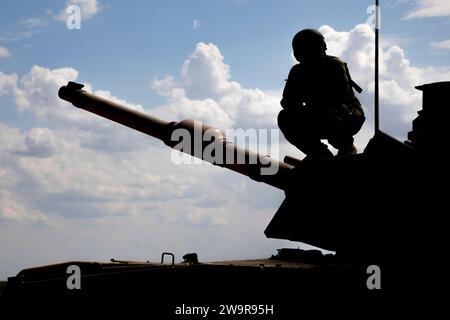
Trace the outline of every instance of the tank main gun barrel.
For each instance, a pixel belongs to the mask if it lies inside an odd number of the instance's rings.
[[[256,181],[260,181],[280,189],[286,190],[293,166],[265,155],[261,155],[257,153],[240,147],[226,140],[225,134],[220,130],[192,120],[184,120],[180,122],[168,122],[108,100],[83,90],[83,84],[70,82],[65,86],[60,87],[58,94],[60,98],[69,102],[77,107],[154,137],[162,141],[167,145],[177,150],[184,152],[208,162],[237,172],[247,176]],[[182,139],[189,139],[188,148],[184,147],[180,148]]]

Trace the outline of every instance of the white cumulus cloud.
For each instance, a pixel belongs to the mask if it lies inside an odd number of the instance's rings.
[[[230,66],[224,62],[224,58],[217,46],[211,43],[198,43],[193,52],[184,63],[178,79],[171,75],[153,81],[152,86],[160,95],[167,98],[167,103],[153,109],[157,114],[169,119],[178,119],[191,118],[200,120],[223,129],[230,128],[276,128],[276,116],[280,109],[279,102],[281,97],[282,87],[268,92],[254,88],[244,88],[237,82],[232,80]],[[414,66],[408,59],[403,48],[397,45],[386,43],[380,50],[380,94],[382,126],[386,131],[400,139],[405,139],[407,134],[411,129],[411,122],[416,116],[421,104],[421,93],[415,89],[416,85],[450,79],[450,67],[428,67],[423,68]],[[325,36],[328,47],[328,54],[339,56],[348,63],[353,79],[364,88],[363,94],[358,96],[364,105],[368,117],[364,130],[356,137],[361,150],[372,136],[374,80],[374,31],[366,24],[359,24],[349,31],[337,31],[329,26],[323,26],[319,29]]]
[[[46,128],[33,128],[26,134],[25,139],[25,144],[27,148],[26,155],[45,158],[50,157],[56,154],[61,151],[62,146],[60,141],[56,138],[54,134],[50,129]]]
[[[432,41],[431,46],[438,49],[449,50],[450,50],[450,40],[443,40],[445,41],[437,42],[433,42]]]
[[[69,81],[75,80],[79,72],[72,68],[50,69],[34,65],[28,73],[20,78],[19,85],[15,91],[16,105],[20,111],[28,111],[32,112],[39,117],[51,117],[57,115],[63,118],[67,118],[64,112],[67,108],[66,104],[57,97],[58,89]]]
[[[0,46],[0,58],[7,58],[11,56],[11,55],[8,49],[4,47]]]
[[[196,46],[193,52],[182,66],[180,78],[177,82],[173,76],[167,76],[161,79],[155,79],[152,84],[152,88],[156,90],[162,96],[167,97],[168,103],[155,109],[158,114],[178,119],[193,118],[218,127],[222,129],[234,128],[273,128],[276,124],[276,115],[279,110],[280,91],[266,92],[256,88],[252,89],[244,88],[238,83],[231,80],[230,66],[226,64],[218,47],[211,43],[207,44],[200,42]]]
[[[17,75],[4,75],[0,74],[0,86],[3,82],[3,92],[9,91],[13,92],[15,97],[17,109],[21,112],[29,112],[33,114],[38,118],[50,121],[56,121],[61,124],[81,126],[86,129],[98,128],[99,130],[111,127],[111,123],[105,121],[96,116],[84,111],[81,112],[71,104],[63,100],[58,97],[58,91],[61,86],[65,85],[70,81],[75,81],[78,76],[78,71],[70,67],[66,67],[55,69],[51,69],[35,65],[31,68],[29,72],[21,77],[17,82]],[[123,104],[130,108],[142,111],[143,107],[137,104],[129,103],[112,95],[108,90],[99,90],[93,91],[92,87],[88,82],[83,89],[87,91],[118,103]]]
[[[17,82],[17,78],[18,78],[16,74],[4,74],[4,73],[0,71],[0,95],[5,95],[10,93],[16,88]]]
[[[450,16],[450,0],[416,0],[416,7],[407,14],[404,18],[407,19],[420,18],[437,17]]]
[[[222,187],[214,188],[208,180],[211,179],[211,166],[194,167],[186,166],[177,166],[171,163],[169,150],[162,144],[156,146],[148,145],[146,149],[126,152],[113,152],[109,150],[84,147],[80,143],[82,132],[74,126],[61,129],[33,128],[25,132],[0,122],[0,219],[22,221],[53,222],[64,222],[66,218],[105,218],[119,216],[127,216],[131,219],[136,219],[137,223],[155,223],[155,221],[189,225],[212,226],[220,226],[225,224],[228,215],[214,205],[225,203],[228,196],[222,196]],[[109,138],[113,141],[123,132],[111,130]],[[135,140],[131,137],[126,143],[134,144]],[[197,179],[202,179],[202,185],[197,185]],[[221,169],[212,174],[222,174]]]
[[[4,189],[0,188],[0,221],[5,220],[9,220],[31,222],[51,223],[51,219],[50,219],[42,212],[38,210],[31,209],[25,205],[26,201],[25,199],[22,199],[16,195]]]
[[[234,255],[236,246],[248,243],[238,254],[242,256],[267,252],[267,247],[275,244],[264,241],[263,230],[283,198],[283,193],[226,170],[208,165],[174,165],[170,159],[171,150],[160,142],[74,107],[58,98],[57,94],[59,87],[78,78],[78,70],[68,67],[53,69],[35,65],[23,75],[0,73],[0,94],[14,96],[17,109],[36,117],[40,123],[36,128],[22,129],[0,122],[0,220],[29,223],[61,223],[61,229],[52,229],[51,235],[56,239],[65,239],[68,233],[82,249],[67,251],[67,257],[73,258],[74,253],[86,253],[86,248],[100,242],[91,258],[98,259],[98,252],[130,252],[130,248],[141,258],[141,253],[168,247],[185,252],[187,244],[211,257],[220,252],[220,258]],[[221,128],[275,128],[282,88],[266,91],[255,88],[246,88],[232,79],[230,67],[216,45],[209,43],[199,43],[185,61],[178,75],[170,75],[153,81],[152,88],[167,100],[150,111],[168,120],[196,119]],[[399,45],[386,45],[382,48],[380,69],[382,127],[400,138],[411,130],[411,122],[421,105],[420,92],[413,89],[416,85],[450,79],[450,67],[416,67]],[[328,42],[329,54],[338,55],[348,62],[353,78],[364,88],[364,94],[360,96],[368,115],[367,123],[357,138],[360,145],[364,146],[373,133],[371,128],[374,84],[373,73],[374,33],[368,25],[358,25],[349,31],[338,31],[329,26],[320,27]],[[49,240],[48,229],[17,229],[19,224],[4,226],[0,223],[2,238],[0,249],[19,248],[13,239],[22,239],[22,234],[36,234],[36,244],[22,246],[30,254],[37,248],[57,243]],[[124,100],[105,90],[95,90],[87,83],[87,90],[135,109],[145,111],[150,109]],[[283,150],[295,151],[293,147],[283,144]],[[58,230],[64,230],[66,234],[57,236]],[[85,228],[75,228],[84,222]],[[9,230],[20,230],[14,234]]]
[[[407,132],[411,130],[411,121],[417,116],[417,112],[421,106],[421,93],[413,87],[426,83],[450,80],[450,67],[435,67],[431,66],[423,68],[414,66],[407,57],[404,49],[396,45],[391,44],[380,48],[380,108],[382,128],[400,139],[406,138]],[[337,31],[329,26],[322,26],[320,30],[325,36],[329,49],[327,53],[333,55],[337,55],[347,62],[354,80],[362,86],[364,90],[363,94],[359,96],[368,114],[368,119],[365,126],[372,126],[373,112],[374,77],[374,32],[367,23],[355,26],[351,31]]]

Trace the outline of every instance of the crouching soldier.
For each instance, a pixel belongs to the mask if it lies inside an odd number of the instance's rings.
[[[359,93],[362,89],[352,80],[346,63],[334,56],[330,56],[325,53],[327,49],[324,37],[319,31],[311,29],[305,29],[296,34],[292,42],[294,56],[300,63],[293,66],[286,82],[281,103],[282,109],[278,116],[278,124],[286,139],[307,155],[307,159],[318,159],[332,157],[333,155],[326,145],[320,139],[325,139],[338,150],[338,156],[357,154],[353,136],[360,130],[365,120],[364,112],[359,101],[353,91],[354,87]]]

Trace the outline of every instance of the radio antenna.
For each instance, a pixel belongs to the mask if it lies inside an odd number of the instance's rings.
[[[376,24],[375,25],[375,99],[374,103],[375,111],[374,117],[375,121],[375,133],[378,133],[380,131],[379,114],[379,33],[381,22],[379,0],[376,0],[375,15]]]

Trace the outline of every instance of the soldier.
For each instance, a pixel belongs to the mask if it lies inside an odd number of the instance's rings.
[[[307,159],[318,159],[332,157],[333,155],[326,145],[320,139],[327,139],[330,144],[338,150],[338,156],[356,154],[357,150],[353,143],[353,136],[360,130],[365,119],[364,113],[360,103],[353,91],[353,86],[358,92],[362,91],[357,84],[352,81],[346,64],[337,57],[326,55],[327,47],[323,36],[319,31],[312,29],[305,29],[295,35],[292,42],[294,56],[300,63],[293,66],[286,81],[281,103],[282,109],[278,116],[278,124],[286,139],[307,155]]]

